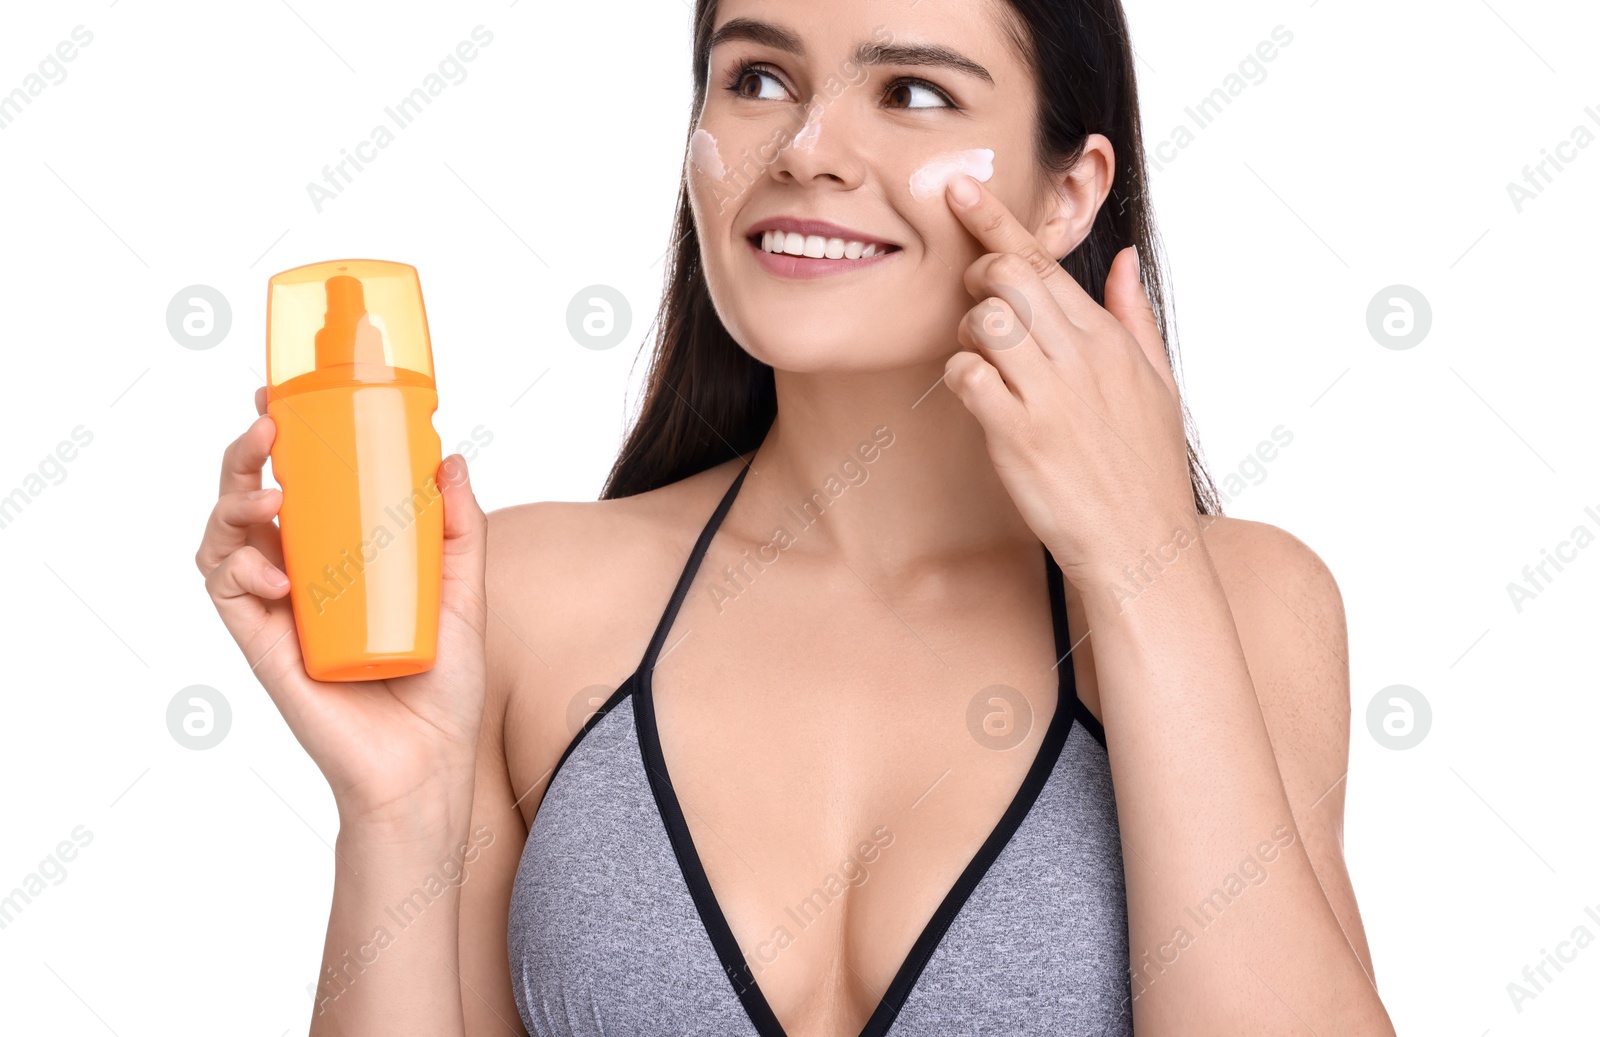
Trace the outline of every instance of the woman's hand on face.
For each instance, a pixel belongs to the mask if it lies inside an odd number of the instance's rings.
[[[486,682],[485,637],[487,606],[485,595],[486,521],[460,466],[447,458],[435,477],[444,497],[443,577],[438,652],[433,669],[407,677],[359,682],[319,682],[306,675],[295,626],[276,515],[283,499],[276,487],[261,492],[262,470],[275,436],[273,421],[259,418],[224,452],[219,495],[195,558],[217,611],[290,728],[330,783],[344,825],[381,831],[390,836],[428,838],[445,835],[444,827],[466,824]],[[266,388],[256,394],[257,414],[266,415]]]
[[[965,270],[964,285],[978,302],[958,325],[957,337],[966,348],[947,359],[945,381],[984,428],[990,458],[1020,512],[1068,577],[1078,583],[1119,579],[1123,568],[1172,540],[1178,527],[1194,531],[1196,514],[1189,477],[1181,404],[1156,320],[1140,280],[1136,249],[1126,248],[1114,259],[1105,288],[1106,307],[1099,306],[985,185],[965,176],[954,178],[946,191],[952,209],[987,252]],[[976,188],[976,201],[964,206],[956,194],[958,181]]]

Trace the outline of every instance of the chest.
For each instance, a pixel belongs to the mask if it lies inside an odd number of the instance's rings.
[[[540,922],[519,927],[529,960],[596,959],[578,935],[601,912],[656,919],[628,943],[643,960],[676,959],[678,986],[729,987],[754,1022],[771,1013],[762,1037],[871,1033],[890,1004],[907,1009],[893,1032],[915,1033],[916,1011],[939,1013],[939,997],[989,1002],[995,969],[1039,993],[1039,976],[1087,968],[1087,985],[1115,1000],[1126,971],[1125,917],[1114,805],[1103,751],[1075,716],[1097,723],[1079,699],[1093,666],[1084,641],[1069,655],[1066,619],[1079,610],[1072,594],[1028,593],[1030,565],[915,593],[808,578],[797,568],[732,596],[718,587],[709,564],[665,629],[656,654],[617,692],[618,716],[581,739],[537,816],[518,878],[517,897]],[[1016,998],[1029,1025],[1053,1012],[1098,1011],[1094,997],[1052,989],[1053,1006]],[[527,1005],[572,996],[553,965],[528,972]],[[625,876],[572,875],[573,858],[612,859],[655,853]],[[997,943],[1008,945],[1004,961],[990,961]]]
[[[715,903],[765,999],[790,1025],[787,1033],[858,1033],[985,846],[1003,847],[1003,821],[1042,759],[1061,690],[1050,613],[1031,602],[996,603],[978,586],[966,593],[915,597],[924,607],[849,597],[847,591],[717,602],[709,599],[683,609],[649,677],[648,724],[691,845]]]
[[[881,982],[862,971],[873,966],[855,919],[891,902],[893,853],[909,848],[908,837],[885,824],[789,905],[771,933],[737,933],[708,877],[665,769],[648,683],[634,682],[579,743],[551,786],[525,848],[513,891],[509,932],[510,961],[519,1009],[535,1037],[607,1034],[711,1033],[761,1037],[923,1037],[981,1027],[987,1032],[1127,1034],[1130,1003],[1125,905],[1119,840],[1107,758],[1080,721],[1053,716],[1034,762],[994,828],[902,945],[873,953],[897,958]]]

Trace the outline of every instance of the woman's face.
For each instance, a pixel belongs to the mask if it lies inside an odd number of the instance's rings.
[[[759,360],[785,371],[879,371],[940,360],[959,349],[956,325],[976,301],[963,287],[963,272],[984,251],[950,211],[940,170],[986,171],[982,148],[994,152],[988,185],[1032,231],[1063,212],[1061,195],[1042,178],[1034,160],[1035,86],[1031,72],[1000,29],[1010,10],[1002,1],[932,0],[889,4],[844,0],[720,0],[710,57],[707,95],[685,168],[708,284],[717,311],[734,339]],[[892,246],[888,254],[853,261],[854,245],[839,260],[766,254],[756,229],[773,221],[825,221],[845,230],[796,226],[784,232],[786,243],[835,238]],[[939,64],[916,58],[917,49],[953,60]]]

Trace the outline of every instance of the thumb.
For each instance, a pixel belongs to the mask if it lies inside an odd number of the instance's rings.
[[[485,575],[487,547],[487,518],[475,499],[465,458],[458,453],[447,456],[440,464],[436,478],[444,499],[443,557],[441,607],[458,615],[480,634],[486,631],[487,607],[485,592]]]
[[[1178,392],[1158,323],[1140,277],[1140,263],[1137,248],[1130,245],[1115,256],[1105,287],[1105,307],[1134,337],[1148,361],[1176,399]]]

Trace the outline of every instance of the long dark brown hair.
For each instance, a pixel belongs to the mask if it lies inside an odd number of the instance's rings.
[[[1034,151],[1040,169],[1061,176],[1081,157],[1087,134],[1098,131],[1110,140],[1117,158],[1113,186],[1085,240],[1059,263],[1102,306],[1105,284],[1115,254],[1131,244],[1139,249],[1142,278],[1176,373],[1176,350],[1161,269],[1159,242],[1148,199],[1133,55],[1121,0],[1007,0],[1026,32],[1006,28],[1034,71],[1039,99]],[[777,406],[772,367],[752,357],[733,340],[716,314],[706,282],[685,179],[681,184],[666,274],[667,287],[654,323],[657,334],[638,415],[609,474],[600,499],[624,497],[667,485],[757,448],[773,422]],[[706,98],[710,42],[717,0],[696,0],[693,49],[694,95],[685,150]],[[1197,513],[1221,515],[1221,503],[1199,452],[1189,412],[1184,405],[1188,467]]]

